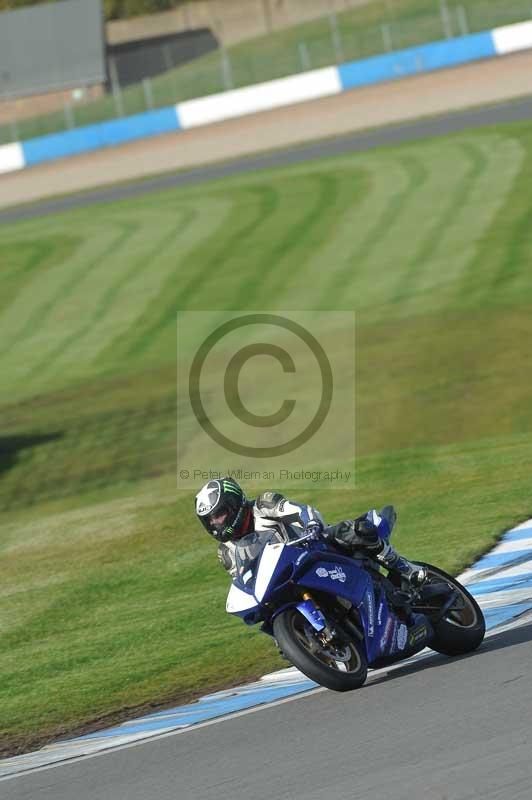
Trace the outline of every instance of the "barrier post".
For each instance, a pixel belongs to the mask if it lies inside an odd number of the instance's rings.
[[[262,0],[263,13],[264,21],[265,33],[271,33],[273,29],[271,8],[269,0]]]
[[[20,140],[18,122],[16,114],[16,110],[13,110],[10,120],[10,128],[12,140],[15,142]]]
[[[147,110],[151,110],[154,106],[151,79],[148,77],[142,79],[142,85],[144,94],[145,102]]]
[[[333,9],[329,6],[330,9],[328,17],[331,30],[331,37],[336,60],[337,63],[341,63],[345,60],[343,52],[341,37],[336,14]]]
[[[445,37],[449,39],[453,37],[452,29],[451,20],[446,0],[440,0],[440,12],[442,21],[442,25]]]
[[[124,109],[122,96],[115,61],[113,57],[109,57],[109,72],[111,81],[111,85],[115,108],[115,115],[124,117]]]
[[[230,59],[225,46],[222,44],[220,48],[220,64],[222,84],[225,90],[230,90],[234,88],[234,84]]]
[[[166,70],[169,71],[173,69],[174,65],[170,48],[168,44],[164,44],[162,48],[162,52]]]
[[[384,51],[387,52],[392,52],[394,48],[393,47],[393,43],[390,26],[388,23],[381,24],[381,29],[383,41]]]
[[[456,12],[458,24],[458,28],[462,36],[468,35],[470,31],[468,21],[467,14],[466,10],[462,4],[456,8]]]
[[[311,70],[311,61],[308,48],[306,42],[298,42],[298,47],[299,55],[301,66],[303,72]]]
[[[75,127],[75,121],[72,106],[68,101],[66,96],[63,101],[63,106],[66,128],[66,129],[71,130]]]

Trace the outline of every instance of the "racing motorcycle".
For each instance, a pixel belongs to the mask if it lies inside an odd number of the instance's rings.
[[[421,562],[414,562],[425,568],[426,578],[421,587],[413,588],[395,572],[384,575],[376,562],[366,556],[346,555],[333,545],[314,533],[301,536],[292,532],[287,540],[279,541],[279,534],[274,531],[248,534],[239,541],[236,548],[236,573],[227,597],[226,610],[250,625],[259,624],[262,631],[274,638],[282,655],[310,679],[323,686],[336,691],[352,690],[364,685],[369,668],[383,667],[410,657],[427,646],[438,653],[454,656],[472,651],[480,645],[485,635],[485,621],[481,610],[474,598],[457,580],[435,566]]]

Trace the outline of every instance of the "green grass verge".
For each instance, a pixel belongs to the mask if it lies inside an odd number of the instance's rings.
[[[227,578],[216,562],[213,546],[193,518],[190,494],[175,493],[175,309],[357,309],[357,490],[331,490],[319,485],[301,494],[333,521],[381,503],[394,502],[400,511],[396,545],[407,554],[458,571],[491,545],[503,528],[531,513],[529,470],[532,448],[530,272],[532,245],[530,186],[532,178],[532,125],[519,124],[254,174],[0,227],[0,363],[3,379],[0,492],[0,698],[4,747],[56,733],[107,714],[155,701],[168,702],[281,665],[271,641],[224,614]]]
[[[386,52],[390,46],[397,50],[445,38],[439,4],[434,0],[375,0],[364,6],[337,14],[338,35],[333,37],[330,19],[326,17],[241,43],[228,49],[227,54],[230,63],[231,85],[236,88],[346,61],[361,59]],[[151,82],[153,107],[162,107],[186,100],[223,91],[229,88],[221,68],[220,52],[216,51],[154,78]],[[468,31],[475,32],[528,19],[530,15],[529,0],[513,0],[504,6],[489,0],[447,0],[450,28],[454,37],[464,33],[464,17]],[[15,135],[22,140],[64,130],[71,124],[61,111],[19,121],[15,132],[12,125],[0,126],[0,143],[11,141]],[[71,107],[71,115],[76,127],[111,119],[117,114],[114,97],[108,95],[96,101]],[[145,92],[141,84],[135,84],[122,91],[123,114],[130,115],[147,111]]]

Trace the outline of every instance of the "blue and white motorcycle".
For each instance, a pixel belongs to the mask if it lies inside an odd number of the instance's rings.
[[[414,589],[394,574],[382,575],[377,563],[365,557],[346,556],[314,534],[297,537],[292,528],[290,541],[281,541],[278,533],[252,533],[240,540],[236,549],[236,573],[227,598],[226,610],[251,625],[260,623],[262,631],[274,637],[283,656],[313,681],[332,690],[347,691],[364,685],[368,669],[389,665],[409,657],[426,647],[450,656],[464,654],[477,648],[485,636],[485,622],[482,612],[475,600],[457,580],[434,566],[419,562],[426,570],[427,578],[421,587]]]

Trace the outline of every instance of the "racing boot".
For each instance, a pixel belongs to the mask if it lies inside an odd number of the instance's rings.
[[[376,556],[376,560],[388,570],[395,572],[404,577],[412,588],[418,588],[423,584],[427,577],[427,572],[425,568],[412,563],[405,558],[399,555],[395,549],[388,543],[383,543],[383,548]]]

